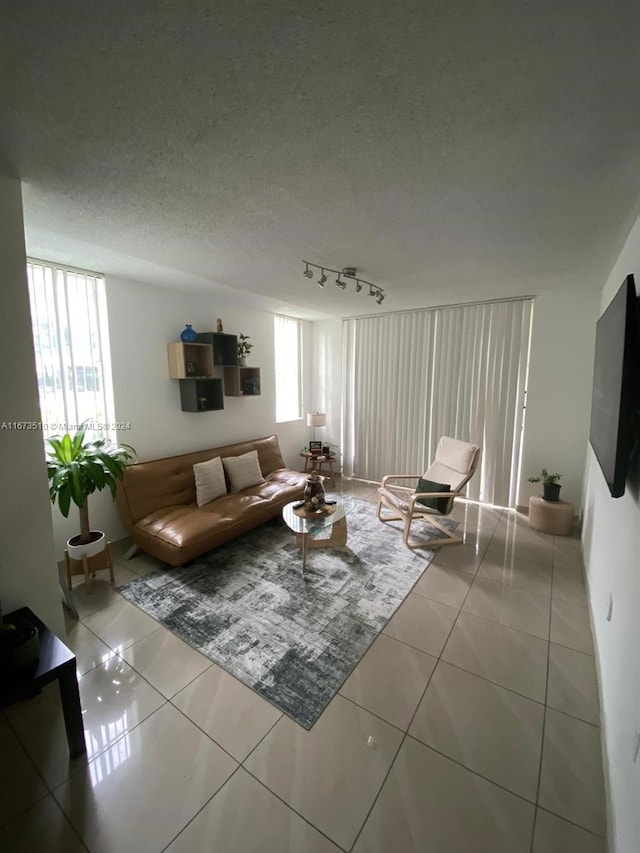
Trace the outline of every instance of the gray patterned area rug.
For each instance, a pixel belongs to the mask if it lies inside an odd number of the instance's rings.
[[[187,567],[162,569],[117,588],[121,594],[306,728],[311,727],[420,577],[436,552],[425,550],[416,555],[403,546],[400,532],[376,520],[374,504],[358,500],[347,518],[348,534],[347,547],[311,550],[308,555],[305,576],[301,576],[301,556],[294,533],[278,518],[208,553]],[[457,523],[439,518],[453,528]]]

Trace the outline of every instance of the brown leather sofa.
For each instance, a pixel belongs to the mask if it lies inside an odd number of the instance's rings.
[[[254,528],[280,513],[284,504],[302,497],[307,475],[285,468],[276,434],[272,436],[127,466],[123,479],[118,485],[117,501],[119,512],[133,542],[144,551],[174,566],[180,566],[207,551]],[[224,495],[199,508],[196,502],[195,480],[193,465],[217,457],[238,456],[254,449],[258,452],[259,463],[265,482],[236,493]]]

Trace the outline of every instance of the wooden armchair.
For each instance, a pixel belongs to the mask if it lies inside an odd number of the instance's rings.
[[[439,441],[434,462],[424,474],[390,474],[383,477],[378,493],[377,516],[381,522],[403,521],[403,542],[410,549],[461,543],[463,541],[438,522],[434,516],[447,516],[452,512],[455,498],[461,495],[464,487],[476,471],[480,457],[480,447],[445,436]],[[428,518],[429,523],[437,528],[439,535],[419,539],[411,538],[411,526],[413,521]],[[415,491],[405,485],[395,484],[397,480],[409,481],[414,480],[417,484]],[[382,514],[382,506],[393,514]]]

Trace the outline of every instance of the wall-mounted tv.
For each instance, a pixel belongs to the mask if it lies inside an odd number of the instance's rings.
[[[640,318],[633,274],[628,276],[597,323],[593,393],[589,440],[613,498],[621,497],[624,493],[629,464],[638,440],[638,409],[640,402]]]

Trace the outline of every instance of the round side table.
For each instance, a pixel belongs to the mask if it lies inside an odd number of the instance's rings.
[[[573,535],[575,523],[575,508],[572,503],[564,501],[550,502],[539,496],[532,496],[529,500],[529,524],[531,528],[547,534],[563,536]]]
[[[318,474],[322,476],[322,466],[327,464],[330,474],[329,478],[333,487],[335,487],[335,483],[333,471],[333,463],[336,461],[337,457],[332,455],[315,455],[304,451],[300,451],[299,456],[305,459],[304,472],[305,474],[311,468],[312,470],[312,460],[315,460],[318,468]]]

